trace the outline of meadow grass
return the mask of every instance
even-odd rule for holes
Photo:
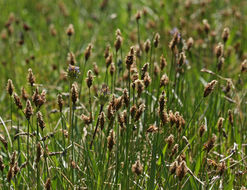
[[[0,75],[0,152],[0,189],[9,189],[142,189],[246,189],[246,92],[247,50],[246,34],[247,30],[246,20],[247,2],[240,0],[185,0],[116,1],[102,0],[43,1],[25,0],[0,0]]]

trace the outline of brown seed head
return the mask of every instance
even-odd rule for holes
[[[22,87],[21,92],[21,96],[23,100],[27,101],[27,100],[29,97],[25,89],[23,88],[25,87]]]
[[[115,143],[114,131],[112,129],[110,133],[111,134],[107,137],[108,147],[109,151],[111,152],[112,149]]]
[[[136,174],[136,175],[140,175],[143,171],[143,167],[141,163],[140,164],[140,160],[137,160],[132,166],[132,172]]]
[[[5,167],[3,161],[2,155],[0,155],[0,169],[3,173],[3,171]]]
[[[69,24],[68,28],[66,29],[66,33],[70,38],[74,33],[74,28],[73,24]]]
[[[247,59],[246,59],[242,62],[241,67],[241,71],[242,73],[247,71]]]
[[[141,96],[141,92],[142,93],[144,89],[144,85],[143,80],[139,80],[139,79],[135,81],[136,88],[138,96],[139,98]]]
[[[69,52],[67,56],[67,60],[68,66],[70,64],[71,65],[75,65],[77,62],[75,56],[73,52]]]
[[[95,61],[93,64],[93,71],[96,76],[100,75],[99,74],[99,69]]]
[[[137,23],[141,17],[141,11],[138,11],[135,16]]]
[[[176,169],[176,175],[179,179],[181,181],[187,173],[188,169],[185,161],[182,161]]]
[[[169,170],[171,173],[172,174],[174,174],[175,173],[178,166],[178,161],[173,161],[175,162],[171,163]]]
[[[169,79],[167,75],[165,74],[163,74],[160,80],[160,87],[164,86],[164,87],[169,83]]]
[[[26,103],[26,108],[24,110],[25,115],[27,120],[29,121],[31,116],[33,115],[33,110],[31,104],[31,103],[28,99]]]
[[[222,117],[221,116],[218,120],[217,125],[218,131],[221,132],[222,131],[224,118]]]
[[[218,43],[218,44],[215,49],[215,53],[217,58],[221,57],[223,55],[224,47],[222,43]]]
[[[93,44],[89,43],[86,49],[84,54],[85,60],[86,61],[90,58],[92,49],[92,45]]]
[[[226,28],[224,28],[222,35],[222,39],[224,43],[228,40],[230,32],[230,30],[227,26]]]
[[[8,79],[7,86],[6,88],[9,95],[12,96],[12,95],[14,91],[14,87],[13,83],[11,79]]]
[[[234,122],[232,110],[228,110],[228,119],[231,125],[233,126]]]
[[[112,61],[112,54],[110,54],[106,59],[106,66],[107,68],[111,65]]]
[[[71,91],[71,99],[73,103],[74,104],[75,104],[78,98],[78,92],[77,88],[75,84],[72,84]]]
[[[36,163],[39,163],[41,157],[42,151],[41,145],[38,141],[37,148],[36,159]]]
[[[214,134],[213,133],[212,138],[211,138],[207,141],[208,142],[204,144],[204,150],[206,150],[208,152],[213,148],[216,141],[216,135]]]
[[[43,119],[43,118],[42,114],[39,110],[37,114],[37,119],[38,125],[41,129],[42,131],[45,127],[45,123]]]
[[[150,49],[151,45],[151,43],[149,39],[147,39],[144,44],[144,48],[146,53],[148,53]]]
[[[130,106],[129,105],[129,99],[128,90],[125,88],[123,92],[123,101],[126,107]]]
[[[46,190],[50,190],[51,188],[51,180],[52,179],[48,178],[45,184],[45,188]]]
[[[59,107],[59,111],[62,112],[64,102],[61,94],[59,94],[57,98],[57,102]]]
[[[116,68],[115,67],[115,63],[113,61],[110,65],[110,72],[111,76],[113,76],[115,72]]]
[[[214,80],[212,81],[205,86],[204,93],[204,97],[206,97],[211,93],[218,82],[217,80]]]
[[[135,121],[138,121],[140,118],[145,109],[145,105],[143,104],[142,103],[139,107],[139,108],[136,113],[135,117]]]
[[[160,58],[160,67],[163,72],[163,69],[167,66],[167,62],[163,54],[162,54]]]
[[[101,112],[99,120],[99,124],[102,131],[103,130],[105,122],[105,116],[104,112]]]
[[[27,78],[30,85],[33,86],[35,82],[35,77],[33,73],[31,68],[28,69],[28,74]]]
[[[151,124],[147,130],[147,133],[154,133],[158,131],[158,127],[157,126],[153,124],[152,126]]]
[[[87,83],[88,88],[90,88],[91,87],[93,82],[93,77],[92,72],[90,69],[87,73],[86,83]]]
[[[107,59],[109,55],[110,51],[110,46],[108,44],[107,46],[104,53],[104,58]]]
[[[150,76],[148,72],[147,73],[146,71],[145,76],[143,80],[145,87],[146,89],[148,87],[151,82],[152,81]]]
[[[174,136],[175,135],[171,134],[164,140],[167,142],[168,146],[168,148],[172,148],[171,147],[174,142]]]
[[[19,96],[15,93],[14,94],[14,101],[17,107],[17,108],[21,110],[23,108],[22,103]]]
[[[199,129],[199,135],[201,138],[206,130],[206,126],[203,124],[202,124]]]
[[[159,44],[160,38],[160,37],[159,33],[156,33],[154,39],[154,47],[157,48]]]
[[[194,43],[194,41],[192,37],[190,37],[187,41],[187,50],[190,50]]]

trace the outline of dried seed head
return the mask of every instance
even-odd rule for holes
[[[179,145],[177,144],[175,144],[172,149],[171,154],[171,156],[175,155],[178,151]]]
[[[14,166],[10,165],[9,170],[7,176],[7,180],[10,184],[10,182],[13,176],[13,167]]]
[[[115,143],[114,131],[112,129],[110,133],[111,134],[107,137],[108,147],[109,151],[111,152],[112,149]]]
[[[35,77],[33,73],[31,68],[28,69],[28,74],[27,79],[30,85],[33,86],[35,82]]]
[[[145,63],[142,68],[141,70],[142,72],[141,79],[143,80],[148,69],[149,63]]]
[[[167,110],[162,110],[164,111],[160,112],[160,117],[163,124],[164,125],[168,123],[169,121],[169,117],[166,111]]]
[[[99,74],[99,69],[95,61],[93,64],[93,71],[96,76],[100,75]]]
[[[164,140],[167,142],[168,146],[168,148],[172,148],[171,147],[174,142],[174,136],[175,135],[171,134]]]
[[[137,23],[141,17],[141,11],[138,11],[135,16]]]
[[[190,37],[187,41],[187,50],[190,50],[194,43],[194,41],[192,37]]]
[[[247,71],[247,59],[246,59],[242,62],[241,67],[241,71],[242,73]]]
[[[217,169],[217,173],[221,174],[220,175],[220,176],[224,174],[222,173],[224,173],[226,169],[226,165],[224,161],[220,163],[219,162]]]
[[[182,161],[176,169],[176,175],[179,179],[181,181],[187,173],[188,169],[185,161]]]
[[[89,43],[86,49],[84,54],[85,60],[86,61],[90,58],[92,49],[92,45],[93,44]]]
[[[155,63],[154,61],[154,76],[157,77],[159,76],[160,70],[159,66],[156,61]]]
[[[228,40],[230,32],[229,28],[227,27],[225,28],[224,29],[222,35],[222,39],[224,43]]]
[[[52,23],[49,28],[50,32],[50,33],[52,36],[56,36],[57,35],[57,31],[54,25]]]
[[[78,98],[78,93],[77,86],[74,84],[72,84],[71,91],[71,99],[73,103],[74,104],[75,104]]]
[[[90,88],[91,87],[93,82],[93,77],[92,72],[90,69],[87,73],[86,83],[87,83],[88,88]]]
[[[115,68],[115,63],[113,61],[110,65],[110,73],[112,77],[113,75],[114,74],[116,69]]]
[[[159,33],[156,33],[154,39],[154,47],[157,48],[159,44],[160,38],[160,37]]]
[[[147,130],[147,133],[154,133],[158,131],[158,127],[157,126],[153,124],[152,126],[151,124]]]
[[[144,85],[143,81],[138,79],[138,80],[135,81],[136,88],[138,95],[138,97],[140,97],[142,92],[143,92],[144,88]]]
[[[10,166],[12,166],[13,168],[16,158],[16,151],[14,151],[11,157],[10,162]]]
[[[141,163],[140,164],[140,160],[137,160],[132,166],[132,172],[136,174],[136,175],[140,175],[143,171],[143,167]]]
[[[129,99],[128,90],[125,88],[123,92],[123,101],[126,107],[130,106],[129,105]]]
[[[68,28],[66,29],[66,33],[69,37],[73,35],[74,33],[74,28],[73,24],[69,24]]]
[[[120,29],[117,29],[116,34],[116,39],[114,44],[116,52],[118,52],[118,51],[121,47],[123,38],[122,40],[122,38]]]
[[[32,97],[32,100],[36,107],[39,105],[40,95],[39,94],[38,87],[36,87],[35,91]]]
[[[41,129],[42,131],[45,127],[45,123],[43,119],[43,118],[42,114],[39,110],[37,114],[37,119],[38,125]]]
[[[171,173],[172,174],[174,174],[175,173],[178,166],[178,161],[173,161],[175,162],[171,163],[169,170]]]
[[[167,66],[167,62],[163,54],[162,54],[160,58],[160,67],[163,72],[163,69]]]
[[[21,110],[23,108],[22,103],[19,96],[15,93],[14,94],[14,101],[17,107],[17,108]]]
[[[14,87],[13,83],[11,79],[8,79],[7,86],[6,88],[9,95],[12,96],[12,95],[14,91]]]
[[[217,68],[219,72],[220,71],[221,71],[223,65],[225,60],[224,57],[220,57],[218,60]]]
[[[108,44],[107,46],[104,53],[104,58],[107,59],[109,55],[110,51],[110,46]]]
[[[213,148],[216,141],[216,137],[217,138],[215,134],[214,135],[213,133],[212,138],[211,138],[207,141],[208,142],[204,144],[204,150],[206,150],[208,152]]]
[[[6,150],[7,150],[8,146],[8,142],[5,140],[4,135],[3,137],[1,133],[0,136],[0,140],[3,144]]]
[[[85,125],[90,125],[88,124],[92,123],[92,119],[91,115],[89,116],[87,116],[83,114],[82,113],[81,117]]]
[[[169,119],[172,127],[174,124],[175,123],[177,122],[177,119],[173,113],[171,109],[169,112]]]
[[[131,107],[130,111],[132,119],[133,118],[135,117],[137,110],[137,108],[135,104]]]
[[[215,49],[215,53],[217,58],[221,57],[223,55],[224,47],[222,43],[218,43],[218,44]]]
[[[178,31],[175,31],[175,32],[171,41],[169,44],[169,48],[171,49],[173,53],[175,53],[177,44],[179,43],[180,39],[180,35]]]
[[[75,79],[79,76],[80,72],[80,68],[77,66],[71,65],[69,64],[67,71],[67,76],[72,79]]]
[[[23,88],[25,87],[22,87],[21,92],[21,96],[23,100],[27,101],[27,100],[29,97],[25,89]]]
[[[106,66],[107,68],[111,65],[112,61],[112,54],[110,54],[106,59]]]
[[[205,86],[204,93],[204,97],[206,97],[211,93],[218,82],[217,80],[214,80],[212,81]]]
[[[46,190],[50,190],[51,188],[51,180],[52,179],[48,178],[45,184],[45,188]]]
[[[221,132],[222,131],[224,118],[222,117],[221,116],[218,120],[217,125],[218,131]]]
[[[26,103],[26,108],[24,110],[25,115],[27,120],[29,121],[31,116],[33,115],[33,110],[31,104],[31,103],[28,99]]]
[[[0,155],[0,169],[3,173],[3,171],[5,167],[3,161],[2,155]]]
[[[126,57],[125,61],[127,69],[130,70],[130,69],[132,65],[135,61],[135,53],[133,45],[130,49],[130,51]]]
[[[76,60],[75,56],[73,52],[69,52],[67,56],[67,63],[71,65],[75,65],[77,61]]]
[[[62,112],[64,102],[61,94],[59,94],[57,98],[57,102],[59,107],[59,111]]]
[[[148,87],[151,82],[152,81],[150,76],[148,72],[147,73],[146,71],[145,76],[143,80],[145,87],[146,89]]]
[[[169,83],[169,79],[167,75],[165,74],[163,74],[160,80],[160,87],[164,86],[164,87]]]
[[[234,121],[233,116],[233,114],[231,110],[228,110],[228,119],[231,125],[233,126]]]
[[[144,48],[146,53],[148,54],[149,51],[151,46],[151,43],[149,39],[147,39],[144,44]]]
[[[37,148],[36,159],[36,163],[39,163],[41,157],[42,151],[41,145],[38,141]]]
[[[99,120],[99,124],[102,131],[103,130],[105,122],[105,116],[104,112],[101,112]]]
[[[203,124],[202,124],[199,129],[199,135],[201,138],[206,130],[206,126]]]
[[[179,54],[178,65],[180,67],[185,64],[186,58],[185,54],[186,53],[182,52]]]
[[[204,29],[204,30],[208,35],[210,28],[210,26],[207,20],[205,18],[203,21]]]
[[[139,108],[136,113],[135,117],[135,121],[138,121],[140,118],[145,109],[145,105],[143,104],[142,103],[139,107]]]

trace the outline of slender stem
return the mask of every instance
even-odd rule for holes
[[[37,164],[37,190],[41,189],[40,188],[40,171],[39,162],[35,163]],[[37,131],[36,140],[36,145],[38,145],[39,139],[38,140],[39,136],[39,131],[38,120],[37,122],[37,129],[36,127]]]
[[[27,141],[27,163],[28,175],[28,179],[30,179],[30,175],[29,174],[30,170],[29,161],[29,137],[30,133],[29,135],[30,131],[30,123],[29,125],[30,121],[28,119],[28,128]]]

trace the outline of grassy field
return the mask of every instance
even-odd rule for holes
[[[140,0],[136,1],[118,0],[41,0],[0,0],[0,171],[0,189],[88,189],[92,190],[115,189],[127,190],[132,189],[224,189],[228,190],[237,189],[245,190],[247,173],[247,121],[246,117],[247,69],[247,1],[243,0]]]

